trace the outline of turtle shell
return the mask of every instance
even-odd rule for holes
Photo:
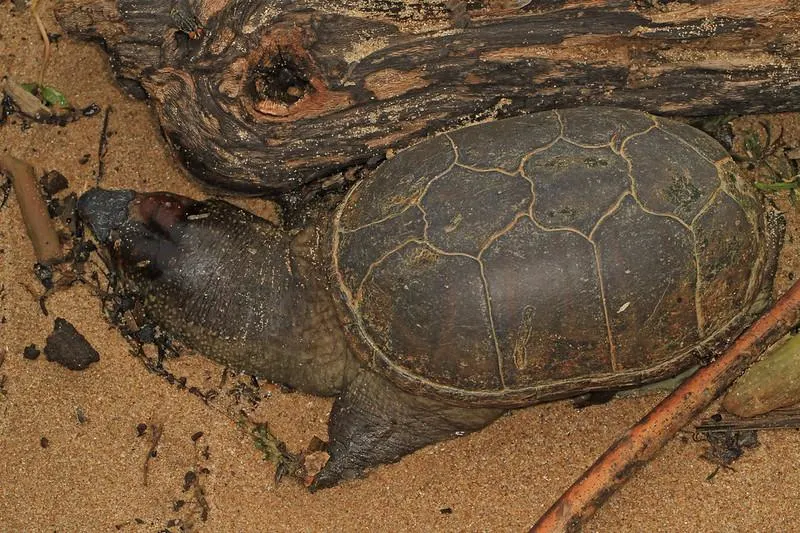
[[[709,136],[687,125],[633,110],[588,107],[539,113],[467,127],[433,137],[397,154],[349,192],[334,218],[332,246],[333,270],[347,329],[356,352],[366,364],[408,390],[422,391],[447,399],[481,405],[514,406],[591,391],[631,386],[667,377],[705,359],[734,339],[767,303],[783,228],[779,215],[764,207],[754,188],[743,180],[727,152]]]

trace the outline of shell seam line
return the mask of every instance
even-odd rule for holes
[[[363,180],[352,187],[335,211],[331,227],[332,234],[331,245],[331,259],[334,273],[340,289],[344,294],[348,307],[353,309],[356,303],[352,291],[345,283],[341,271],[339,263],[340,229],[341,225],[341,217],[348,202],[351,196],[363,183]]]
[[[567,143],[573,145],[577,147],[582,148],[589,150],[608,148],[613,152],[615,152],[612,146],[610,141],[605,143],[597,144],[584,144],[564,136],[562,140]]]
[[[694,234],[693,227],[688,223],[676,215],[671,213],[667,213],[655,211],[645,206],[635,194],[631,194],[638,207],[645,213],[655,216],[669,219],[673,220],[693,234]]]
[[[696,275],[696,284],[694,293],[695,297],[695,304],[698,332],[700,339],[705,338],[706,321],[700,293],[703,285],[702,280],[702,274],[700,266],[698,237],[695,231],[695,225],[700,218],[709,210],[720,194],[727,194],[723,187],[722,179],[717,189],[711,195],[706,203],[691,221],[690,227],[694,243],[693,254],[695,263]]]
[[[560,134],[553,139],[553,140],[542,146],[533,149],[522,156],[517,171],[518,173],[527,179],[533,179],[525,174],[525,163],[529,160],[534,156],[541,153],[545,152],[551,148],[560,140],[565,140]]]
[[[391,256],[398,252],[410,244],[414,244],[426,245],[427,242],[416,237],[411,237],[396,246],[385,253],[369,265],[357,289],[353,300],[354,308],[358,310],[363,293],[363,287],[374,270],[376,268]]]
[[[629,135],[624,139],[620,143],[619,154],[628,161],[629,160],[625,151],[626,145],[631,139],[648,134],[655,129],[660,129],[657,122],[653,121],[653,125],[652,125],[645,130],[633,133]]]
[[[485,251],[500,238],[512,230],[517,224],[519,220],[529,215],[527,212],[517,212],[512,220],[505,226],[493,234],[489,236],[479,250],[476,257],[480,260]]]
[[[694,294],[695,304],[695,311],[697,323],[697,329],[700,340],[704,338],[705,324],[705,319],[702,307],[701,294],[700,296],[701,282],[701,275],[699,255],[699,249],[698,240],[696,235],[692,230],[693,242],[693,255],[696,277]]]
[[[435,176],[430,180],[428,182],[418,196],[414,203],[423,214],[424,227],[423,232],[423,239],[427,244],[428,240],[429,220],[428,222],[427,212],[423,206],[422,201],[432,185],[435,182],[451,171],[459,162],[459,156],[457,146],[451,137],[446,133],[441,134],[447,139],[451,146],[454,156],[453,162],[444,170]]]
[[[490,330],[496,353],[498,373],[501,388],[506,390],[503,361],[495,326],[493,315],[492,301],[488,281],[485,275],[485,268],[483,263],[480,259],[476,259],[479,265],[480,274],[484,290],[484,297],[486,301]]]
[[[584,233],[577,229],[566,226],[564,227],[548,227],[543,224],[534,217],[531,213],[525,214],[530,218],[535,226],[539,229],[545,232],[564,232],[576,234],[591,242],[591,239]]]
[[[339,227],[339,232],[345,234],[350,234],[355,233],[367,228],[375,226],[387,221],[392,220],[401,216],[407,211],[416,205],[413,201],[407,204],[399,211],[395,213],[391,213],[381,218],[352,229],[344,228]]]
[[[511,171],[498,167],[493,167],[483,168],[458,162],[454,165],[477,173],[483,173],[496,172],[508,176],[513,176],[517,175],[517,171]]]
[[[626,189],[617,199],[611,207],[599,217],[591,231],[586,238],[594,244],[594,235],[602,223],[608,218],[618,211],[626,196],[630,196],[635,199],[631,191]]]
[[[717,198],[720,193],[727,194],[724,190],[721,183],[710,196],[705,204],[692,219],[689,225],[693,228],[698,219],[702,217],[710,208],[711,205],[715,202]]]
[[[619,370],[617,360],[616,346],[614,342],[605,290],[604,278],[603,278],[599,252],[596,242],[590,241],[592,245],[594,255],[596,271],[599,283],[601,300],[602,302],[607,335],[607,339],[609,344],[609,355],[611,364],[612,372],[616,372]]]

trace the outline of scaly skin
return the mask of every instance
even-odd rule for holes
[[[394,461],[424,446],[485,427],[504,412],[500,409],[459,407],[402,391],[358,362],[348,349],[328,285],[326,238],[327,225],[322,221],[290,233],[223,201],[200,202],[168,193],[138,194],[133,192],[94,189],[81,196],[78,212],[112,256],[112,265],[128,289],[140,294],[149,317],[195,350],[232,367],[316,395],[337,395],[329,421],[330,459],[311,485],[312,490],[333,486],[343,480],[362,476],[366,469]]]

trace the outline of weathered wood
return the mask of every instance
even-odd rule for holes
[[[428,134],[469,122],[557,107],[591,104],[619,105],[675,116],[800,110],[800,16],[796,0],[708,0],[692,2],[597,0],[490,0],[463,2],[452,0],[205,0],[191,3],[187,0],[67,0],[57,9],[61,23],[71,34],[104,40],[117,75],[132,94],[152,97],[167,138],[192,173],[208,184],[249,193],[279,193],[319,185],[321,178],[341,169],[382,158],[388,149],[402,147]]]

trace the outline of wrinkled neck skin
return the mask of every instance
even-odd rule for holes
[[[165,193],[134,194],[126,207],[126,216],[103,214],[102,198],[93,198],[91,190],[81,199],[79,210],[94,232],[109,247],[114,267],[127,287],[141,296],[146,313],[152,320],[194,349],[233,368],[316,395],[334,395],[342,390],[346,367],[350,358],[329,287],[329,218],[313,212],[306,218],[304,227],[287,230],[220,200],[201,202]],[[101,191],[113,194],[123,191]],[[126,203],[117,197],[116,203]]]

